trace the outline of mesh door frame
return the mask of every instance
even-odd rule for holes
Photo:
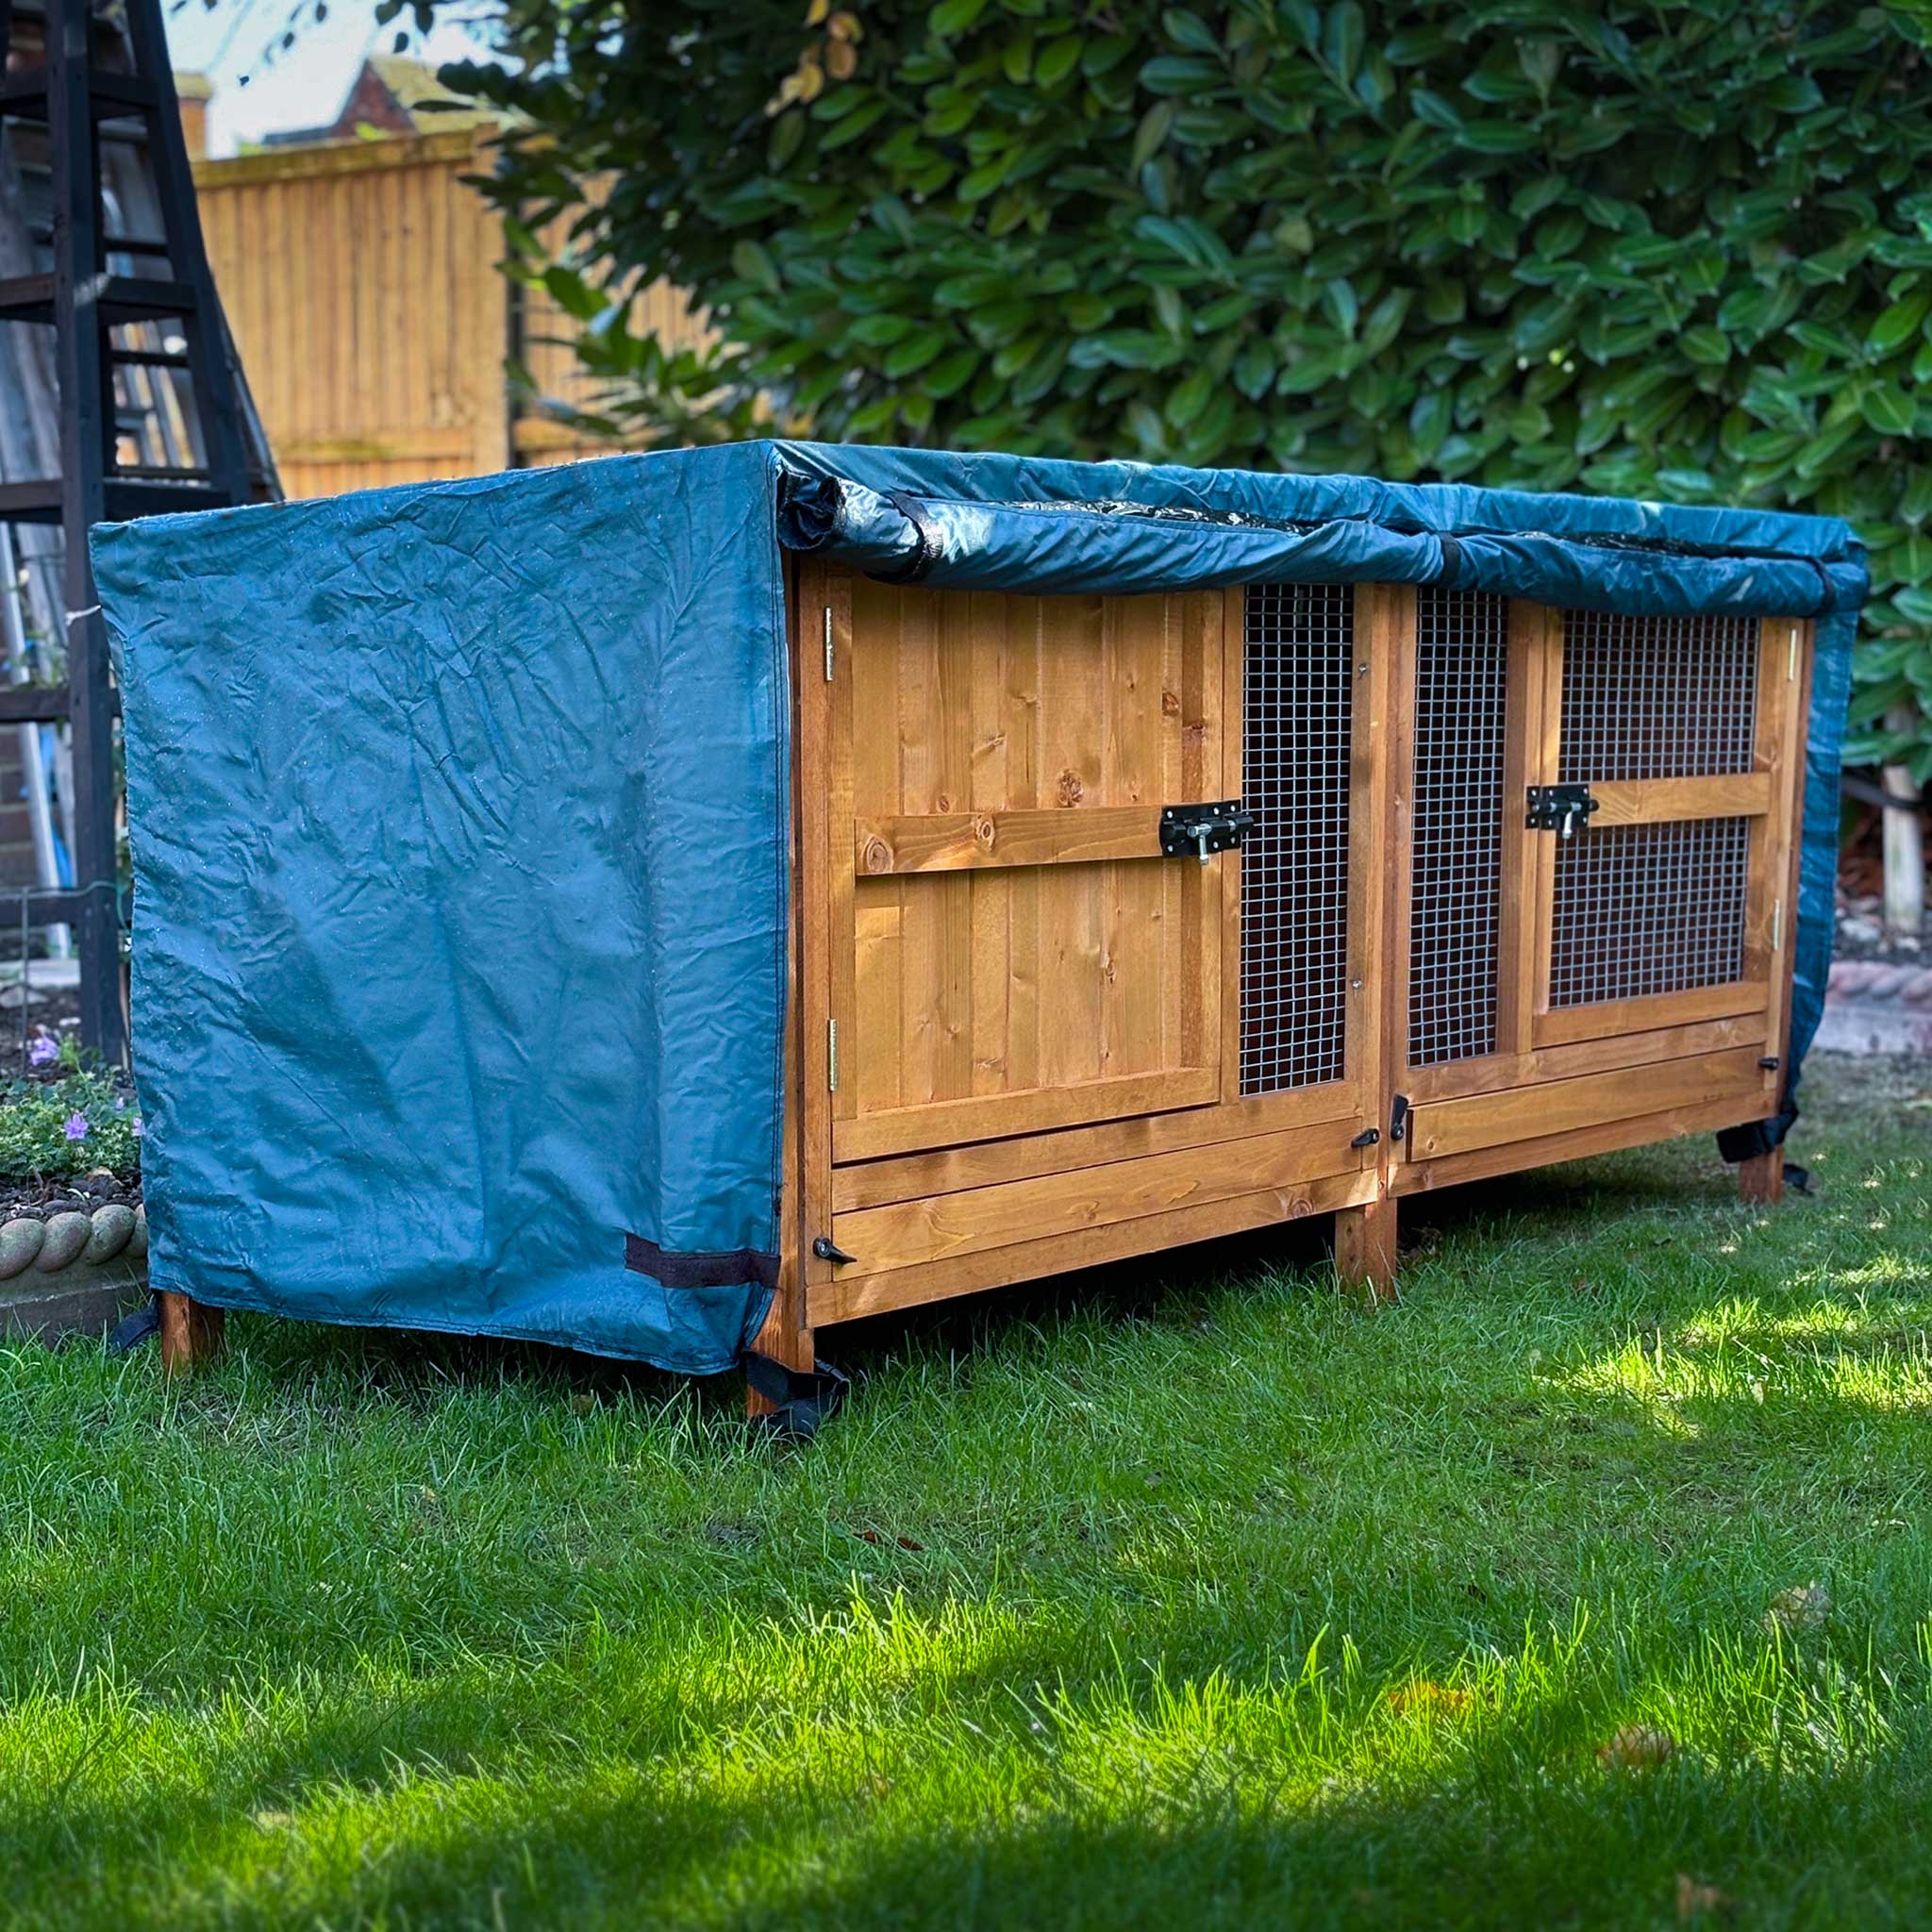
[[[1738,974],[1730,978],[1566,1005],[1554,1000],[1560,841],[1556,833],[1531,833],[1536,925],[1532,1046],[1541,1049],[1721,1020],[1750,1020],[1762,1013],[1770,1057],[1779,1057],[1789,994],[1795,889],[1795,834],[1809,663],[1809,625],[1791,619],[1747,620],[1757,632],[1750,681],[1756,710],[1750,733],[1750,771],[1740,772],[1739,726],[1733,715],[1715,737],[1717,773],[1684,773],[1681,758],[1644,778],[1601,777],[1564,762],[1563,699],[1590,683],[1566,677],[1566,612],[1552,610],[1544,655],[1541,744],[1526,782],[1555,784],[1568,771],[1591,789],[1603,808],[1592,828],[1692,825],[1740,816],[1746,820],[1742,913],[1737,941]],[[1729,689],[1740,675],[1734,659],[1712,673]],[[1698,636],[1710,629],[1710,619],[1682,620]]]

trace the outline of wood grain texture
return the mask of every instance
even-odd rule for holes
[[[834,1122],[833,1158],[841,1163],[1008,1136],[1031,1134],[1123,1116],[1153,1113],[1171,1108],[1205,1107],[1220,1094],[1219,1069],[1206,1068],[1177,1072],[1130,1074],[936,1102]]]
[[[1619,1000],[1601,1001],[1554,1009],[1537,1017],[1534,1036],[1539,1049],[1577,1041],[1608,1038],[1727,1017],[1765,1012],[1770,997],[1768,983],[1761,979],[1755,983],[1742,980]]]
[[[1307,1172],[1317,1174],[1353,1171],[1363,1164],[1363,1153],[1352,1144],[1361,1123],[1352,1093],[1338,1082],[1307,1092],[1306,1104],[1287,1122],[1274,1095],[1110,1120],[1092,1126],[1074,1127],[839,1166],[833,1173],[833,1207],[841,1212],[1114,1162],[1187,1147],[1217,1146],[1224,1160],[1238,1164],[1244,1157],[1239,1142],[1295,1126],[1310,1134]]]
[[[1313,1181],[1304,1186],[1266,1189],[996,1248],[977,1251],[889,1273],[846,1277],[812,1291],[808,1308],[814,1323],[824,1324],[901,1308],[1288,1222],[1357,1203],[1374,1193],[1374,1175],[1359,1173]]]
[[[1589,789],[1600,808],[1590,819],[1590,829],[1612,825],[1760,815],[1771,809],[1772,781],[1766,772],[1728,775],[1591,782]]]
[[[1373,1302],[1381,1303],[1397,1299],[1397,1243],[1398,1204],[1392,1196],[1383,1194],[1362,1204],[1339,1209],[1335,1217],[1334,1256],[1337,1276],[1342,1286],[1367,1288]]]
[[[1468,1058],[1408,1071],[1408,1096],[1414,1104],[1502,1091],[1594,1073],[1746,1047],[1763,1055],[1767,1035],[1766,1017],[1761,1011],[1734,1017],[1605,1036],[1516,1054]]]
[[[1081,809],[1048,808],[901,815],[854,819],[855,866],[863,876],[1008,867],[1160,858],[1160,808],[1131,806]]]
[[[798,669],[804,600],[820,588],[820,572],[789,559],[786,572],[787,637],[792,667],[792,736],[800,754],[791,762],[791,904],[794,911],[787,934],[787,983],[780,1097],[782,1147],[777,1241],[778,1276],[774,1296],[753,1344],[755,1350],[798,1370],[812,1367],[813,1338],[806,1310],[807,1270],[813,1264],[807,1234],[806,1174],[814,1174],[813,1207],[824,1213],[829,1175],[829,1126],[822,1087],[815,1106],[807,1104],[802,1046],[802,1015],[808,1006],[816,1013],[823,1008],[824,919],[804,917],[808,897],[824,894],[823,866],[808,867],[805,854],[820,842],[808,840],[800,793],[806,746],[815,735],[806,728]],[[805,997],[805,933],[808,924],[817,936],[819,971],[813,974],[810,1001]],[[774,1406],[748,1387],[747,1411],[754,1416],[770,1412]]]
[[[1766,1080],[1756,1051],[1749,1047],[1552,1082],[1537,1087],[1432,1103],[1416,1110],[1407,1142],[1414,1161],[1451,1156],[1502,1143],[1588,1129],[1606,1121],[1729,1100],[1745,1103],[1764,1097]]]
[[[173,1376],[219,1362],[225,1346],[225,1310],[175,1292],[159,1291],[156,1295],[161,1361],[164,1374]]]
[[[835,930],[833,1000],[841,1054],[834,1154],[841,1161],[1213,1100],[1220,1086],[1224,886],[1221,866],[1158,858],[1158,820],[1163,805],[1221,798],[1224,595],[1033,598],[929,591],[845,578],[853,616],[832,712],[829,779]]]
[[[846,1274],[876,1273],[1217,1200],[1264,1188],[1291,1188],[1334,1170],[1339,1135],[1317,1127],[1183,1149],[841,1214],[834,1221],[834,1240],[858,1260]]]
[[[504,374],[514,302],[521,305],[522,355],[539,392],[592,407],[599,382],[577,360],[567,340],[575,328],[541,285],[514,291],[496,266],[507,251],[501,218],[470,181],[491,169],[489,129],[282,149],[194,164],[193,174],[208,253],[287,494],[297,499],[415,479],[489,475],[521,464],[558,462],[608,448],[595,438],[552,418],[511,414]],[[666,283],[640,292],[632,322],[671,349],[703,347],[714,339],[702,314]],[[545,245],[561,245],[569,216],[541,230]],[[589,184],[594,200],[608,183]]]
[[[1399,1196],[1474,1181],[1739,1124],[1758,1117],[1762,1102],[1745,1093],[1682,1107],[1607,1120],[1559,1133],[1500,1142],[1467,1153],[1416,1161],[1397,1169],[1391,1178],[1391,1190]]]
[[[1740,1198],[1748,1204],[1775,1205],[1781,1201],[1783,1190],[1784,1153],[1781,1145],[1738,1162]]]

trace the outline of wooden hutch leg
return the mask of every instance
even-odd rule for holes
[[[796,1262],[789,1253],[781,1261],[779,1283],[768,1314],[752,1346],[757,1352],[793,1370],[809,1373],[815,1365],[814,1334],[805,1318],[804,1287]],[[747,1386],[747,1412],[752,1418],[774,1412],[777,1406]]]
[[[171,1292],[157,1293],[160,1352],[164,1374],[172,1375],[211,1364],[220,1358],[225,1347],[225,1311],[220,1307],[199,1303],[185,1294]]]
[[[1784,1157],[1781,1145],[1739,1162],[1739,1182],[1740,1198],[1746,1203],[1771,1205],[1778,1203],[1782,1197]]]
[[[1365,1286],[1377,1304],[1397,1298],[1397,1266],[1396,1246],[1398,1206],[1393,1196],[1383,1196],[1361,1206],[1338,1209],[1335,1219],[1335,1263],[1339,1279],[1345,1287]]]

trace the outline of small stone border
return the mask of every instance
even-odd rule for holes
[[[103,1331],[145,1296],[148,1229],[144,1208],[111,1202],[88,1211],[67,1210],[44,1218],[16,1217],[0,1224],[0,1333],[48,1338],[77,1331]]]
[[[1932,1054],[1932,965],[1904,964],[1874,959],[1840,959],[1830,967],[1823,1016],[1815,1045],[1822,1050],[1861,1054]]]

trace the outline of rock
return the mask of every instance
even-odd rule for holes
[[[123,1204],[110,1204],[97,1208],[92,1216],[92,1232],[83,1252],[83,1259],[90,1263],[100,1263],[121,1254],[128,1245],[135,1227],[134,1208]]]
[[[44,1224],[37,1219],[21,1218],[8,1221],[0,1226],[0,1280],[9,1279],[25,1272],[40,1253],[45,1237]]]
[[[85,1250],[93,1229],[90,1215],[69,1210],[51,1217],[45,1224],[44,1240],[33,1265],[42,1272],[54,1272],[74,1262]]]
[[[145,1258],[148,1249],[148,1226],[144,1203],[135,1209],[134,1226],[126,1250],[127,1258],[131,1261],[139,1261]]]

